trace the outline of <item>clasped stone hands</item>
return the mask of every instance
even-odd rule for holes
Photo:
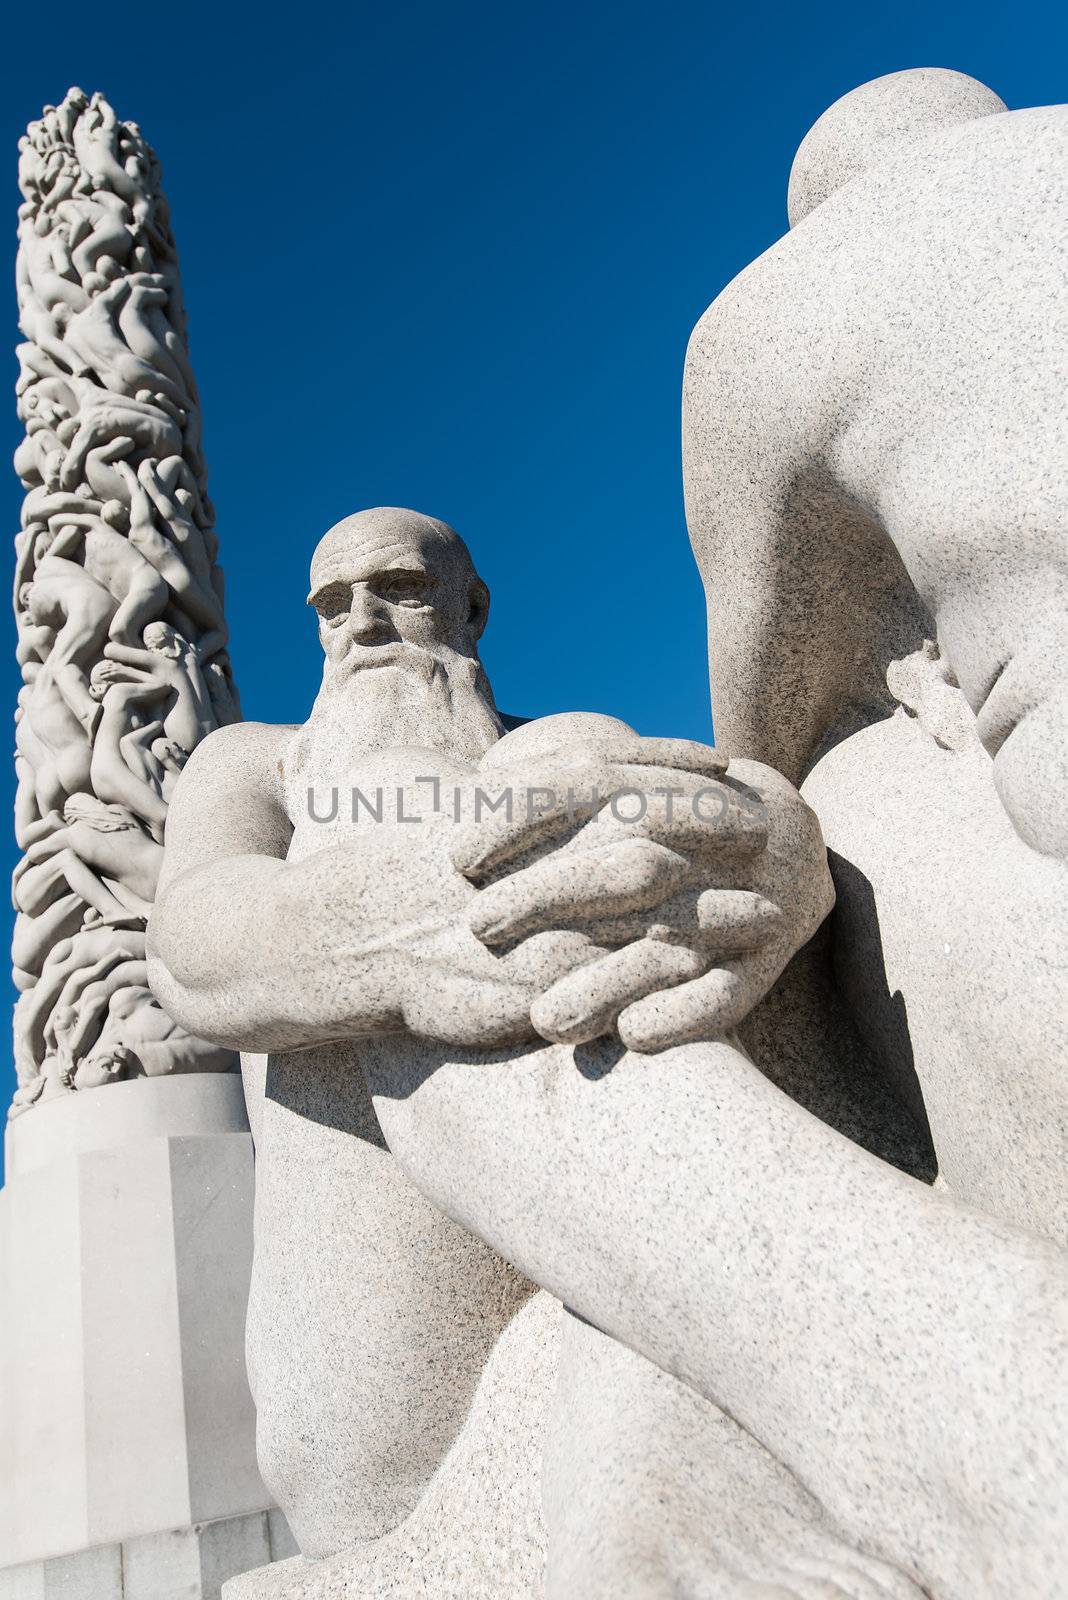
[[[442,797],[428,826],[361,829],[359,844],[318,851],[296,865],[289,892],[318,903],[333,934],[324,981],[357,991],[349,1034],[403,1030],[452,1045],[494,1047],[543,1040],[576,1044],[614,1033],[628,1049],[646,1053],[728,1032],[756,1005],[831,909],[833,891],[817,821],[785,778],[754,763],[732,763],[708,745],[642,737],[612,718],[572,713],[526,724],[494,744],[475,771],[424,751],[389,752],[388,777],[411,795],[432,777],[464,802],[456,808]],[[375,764],[360,775],[365,788],[388,775]],[[359,933],[353,941],[352,896],[361,902]]]
[[[710,746],[689,741],[640,737],[612,718],[570,715],[543,719],[509,734],[482,759],[482,777],[516,797],[538,787],[554,798],[542,808],[513,806],[511,821],[503,807],[490,818],[460,826],[451,841],[452,860],[479,892],[467,913],[468,926],[483,944],[517,966],[525,945],[547,934],[581,936],[588,948],[531,1001],[531,1023],[544,1039],[575,1045],[614,1032],[628,1049],[653,1053],[674,1044],[721,1035],[734,1028],[759,1001],[832,907],[833,890],[817,821],[785,778],[754,763],[732,763]]]

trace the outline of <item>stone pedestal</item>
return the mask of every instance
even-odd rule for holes
[[[210,1600],[226,1577],[293,1550],[280,1516],[272,1512],[256,1466],[254,1411],[244,1367],[244,1321],[252,1254],[253,1153],[239,1077],[227,1074],[142,1079],[56,1099],[11,1123],[7,1140],[7,1183],[0,1200],[0,1591],[1,1600],[112,1600],[112,1596]]]

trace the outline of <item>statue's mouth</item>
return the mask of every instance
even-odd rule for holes
[[[351,653],[345,657],[344,665],[350,672],[406,664],[410,663],[410,652],[402,645],[390,645],[377,646]]]
[[[434,656],[418,646],[402,640],[373,645],[354,646],[344,657],[340,665],[342,673],[346,676],[370,669],[396,667],[411,672],[417,677],[429,680],[433,676],[436,664]]]

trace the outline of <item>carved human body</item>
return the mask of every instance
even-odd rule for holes
[[[889,120],[878,154],[832,191],[716,299],[690,338],[685,389],[686,486],[691,537],[710,591],[711,657],[719,724],[731,746],[757,750],[796,781],[836,738],[894,708],[884,682],[888,662],[918,647],[932,621],[994,761],[994,781],[1021,837],[1046,854],[1068,856],[1068,621],[1068,519],[1063,470],[1068,434],[1063,398],[1066,354],[1058,312],[1068,260],[1068,106],[1007,113],[990,91],[957,74],[930,72],[878,80],[838,103],[834,151],[862,145],[869,121]],[[933,101],[932,130],[918,139],[906,125],[896,147],[892,120],[913,95]],[[797,168],[829,160],[816,126],[799,152]],[[777,574],[774,601],[768,584],[759,571]]]
[[[829,1025],[842,1001],[881,1077],[912,1105],[953,1192],[1064,1243],[1068,1240],[1064,1155],[1068,1126],[1068,1014],[1064,1002],[1068,940],[1068,502],[1065,497],[1068,358],[1061,307],[1068,262],[1068,107],[1007,112],[990,90],[956,73],[928,70],[876,80],[832,106],[801,145],[791,180],[792,231],[736,278],[703,315],[689,343],[684,392],[685,477],[689,531],[707,589],[714,718],[719,738],[781,768],[815,805],[833,860],[839,904],[829,962],[810,960],[749,1024],[752,1044],[798,1086],[822,1057],[825,1076],[857,1074]],[[843,1097],[836,1120],[854,1132],[860,1112]]]
[[[159,963],[153,981],[173,1012],[254,1048],[305,1047],[295,1058],[275,1057],[260,1129],[260,1252],[249,1332],[267,1469],[311,1552],[328,1554],[356,1534],[379,1536],[403,1519],[452,1442],[495,1339],[531,1287],[417,1196],[386,1154],[351,1045],[333,1045],[317,1057],[307,1046],[399,1026],[439,1032],[450,1015],[461,1040],[532,1038],[530,966],[520,981],[464,927],[448,928],[476,892],[444,855],[450,836],[440,827],[393,839],[385,826],[345,851],[327,848],[331,833],[308,817],[308,785],[360,781],[373,792],[368,758],[391,794],[405,765],[402,752],[371,757],[388,727],[392,736],[404,722],[425,748],[414,763],[473,777],[466,763],[502,732],[490,699],[475,691],[448,707],[429,682],[413,691],[410,664],[374,666],[373,695],[345,692],[348,653],[396,650],[392,615],[411,639],[430,644],[421,607],[389,606],[371,594],[360,616],[345,608],[339,636],[327,601],[322,633],[336,661],[307,732],[242,726],[203,754],[178,789],[168,856],[180,875],[182,858],[202,861],[209,846],[195,798],[207,784],[254,852],[245,860],[231,858],[219,831],[209,830],[223,863],[208,893],[223,892],[231,908],[216,931],[235,947],[232,961],[210,939],[192,977],[180,952],[181,984]],[[309,1224],[346,1264],[317,1301],[305,1290],[297,1299],[281,1266]],[[384,931],[414,915],[432,919],[400,977],[391,971],[400,935],[388,936],[385,956],[369,957],[379,938],[373,908],[386,892]],[[425,519],[409,518],[396,538],[388,519],[371,552],[379,562],[402,553],[404,573],[434,552],[409,536]],[[265,964],[265,954],[289,905],[319,905],[318,919],[299,918]],[[295,1317],[317,1358],[294,1370],[285,1350]],[[309,1108],[325,1096],[351,1137],[339,1140]],[[164,901],[155,936],[174,959],[167,908],[185,905],[181,892]],[[440,1352],[434,1362],[397,1365],[397,1353],[416,1341]],[[559,969],[560,954],[541,950],[543,987]],[[315,1439],[315,1460],[291,1458],[298,1438]],[[293,1166],[314,1176],[294,1206]],[[350,1374],[344,1384],[321,1382],[323,1368]],[[452,671],[472,685],[466,653]],[[317,583],[328,591],[334,569],[329,560]],[[565,938],[564,969],[574,966],[573,943]],[[362,906],[353,944],[352,904]],[[442,1383],[440,1361],[447,1360],[451,1382]],[[367,1387],[354,1405],[352,1381]],[[394,1380],[381,1382],[383,1362]]]
[[[42,1094],[107,1082],[123,1073],[165,1069],[197,1071],[220,1054],[173,1029],[161,1040],[155,1003],[144,997],[144,971],[130,970],[123,985],[101,977],[90,1004],[83,986],[75,1018],[53,983],[52,948],[103,918],[113,927],[147,915],[173,777],[204,732],[239,715],[224,654],[226,632],[177,268],[157,166],[135,126],[120,122],[103,98],[74,91],[31,126],[21,145],[18,301],[25,342],[19,348],[18,406],[27,431],[14,460],[26,491],[17,549],[15,600],[23,680],[16,736],[20,772],[17,827],[27,856],[16,877],[15,978],[21,990],[39,989],[34,1016],[51,995],[60,1009],[19,1037],[20,1111]],[[125,807],[124,839],[62,812],[75,797]],[[107,1036],[110,1068],[88,1063],[100,1030]]]
[[[52,557],[67,557],[81,551],[84,571],[110,593],[118,604],[109,626],[109,637],[129,644],[140,639],[142,630],[147,623],[160,617],[168,602],[169,590],[162,577],[129,540],[97,518],[84,515],[64,525],[59,534],[46,546]],[[46,543],[39,539],[39,549]]]
[[[769,770],[651,741],[606,718],[551,718],[495,740],[491,719],[433,694],[404,648],[463,635],[454,567],[434,565],[435,539],[383,512],[371,514],[370,549],[328,535],[331,572],[312,579],[328,661],[323,690],[306,730],[236,727],[204,743],[181,778],[170,817],[165,877],[149,931],[151,981],[171,1012],[209,1038],[270,1054],[265,1071],[249,1068],[259,1149],[258,1241],[249,1337],[265,1471],[309,1555],[326,1556],[396,1534],[446,1460],[491,1348],[533,1281],[603,1332],[564,1345],[606,1399],[601,1460],[590,1460],[569,1416],[555,1413],[556,1461],[588,1461],[590,1482],[621,1472],[635,1446],[634,1416],[655,1431],[657,1367],[699,1396],[711,1430],[745,1427],[756,1462],[741,1473],[728,1454],[675,1475],[674,1486],[710,1511],[725,1483],[752,1506],[787,1478],[815,1557],[794,1546],[760,1554],[784,1583],[812,1558],[824,1580],[838,1567],[900,1595],[1022,1592],[1044,1594],[1062,1478],[1057,1417],[1033,1404],[1031,1385],[1050,1387],[1063,1350],[1042,1301],[1065,1290],[1064,1261],[1042,1242],[942,1199],[822,1125],[770,1084],[724,1033],[763,996],[829,905],[820,840],[791,787]],[[434,808],[428,773],[446,788],[505,782],[617,786],[642,768],[680,793],[760,794],[768,833],[754,836],[740,806],[700,829],[685,811],[655,810],[638,825],[453,824]],[[654,1541],[646,1497],[614,1505],[606,1562],[586,1518],[559,1513],[549,1528],[549,1593],[615,1593],[628,1574],[617,1558],[638,1525]],[[699,1515],[683,1547],[644,1555],[647,1595],[671,1592],[688,1565],[740,1595],[758,1563],[735,1582],[721,1554],[702,1549]],[[394,796],[382,823],[356,830],[342,810],[326,825],[308,815],[308,790],[318,785]],[[658,932],[686,887],[706,885],[711,916],[675,944]],[[612,1406],[616,1340],[640,1356],[624,1410]],[[407,607],[403,589],[416,567],[445,597]],[[1044,1461],[1042,1503],[1017,1481],[1030,1451]],[[981,1441],[966,1448],[953,1423],[966,1398]],[[838,1383],[834,1409],[817,1425],[829,1371]],[[661,1054],[629,1054],[602,1036],[612,1032]],[[398,726],[412,738],[424,717],[421,749],[395,747]],[[732,917],[746,895],[748,941]]]
[[[139,830],[136,819],[130,812],[117,819],[106,815],[112,808],[94,803],[92,797],[80,796],[81,806],[68,802],[65,812],[68,823],[30,847],[18,865],[13,878],[13,896],[17,909],[36,916],[68,888],[74,890],[103,917],[124,920],[130,915],[145,918],[156,884],[162,858],[162,847]],[[110,880],[116,887],[108,888],[105,880]]]
[[[36,628],[48,630],[49,636],[38,678],[53,682],[67,705],[87,733],[91,733],[99,713],[90,691],[86,663],[101,651],[117,605],[106,589],[79,565],[60,556],[47,555],[38,563],[33,580],[24,593],[26,619]]]
[[[23,668],[27,683],[20,693],[16,727],[16,748],[33,775],[33,792],[40,819],[61,811],[63,803],[71,794],[83,791],[88,785],[92,748],[84,726],[74,714],[53,675],[38,667],[30,674]]]

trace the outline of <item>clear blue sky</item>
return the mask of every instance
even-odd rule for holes
[[[679,380],[688,330],[716,292],[784,230],[786,181],[795,146],[827,104],[862,81],[902,67],[940,64],[983,78],[1013,107],[1068,99],[1068,9],[1062,3],[809,5],[419,3],[271,6],[53,4],[21,5],[6,27],[0,98],[9,177],[9,282],[14,260],[16,141],[26,122],[73,84],[105,91],[121,116],[138,121],[162,157],[181,258],[228,592],[233,658],[248,718],[302,720],[320,673],[313,621],[303,604],[308,556],[321,531],[347,511],[381,502],[414,506],[451,520],[466,537],[494,596],[484,655],[502,708],[529,716],[572,707],[612,711],[645,731],[709,737],[703,602],[684,531],[679,468]],[[9,469],[3,490],[10,532],[18,527],[20,488]],[[1,646],[15,705],[14,629]],[[8,456],[20,438],[11,397],[4,418]],[[16,342],[14,287],[8,291],[9,340]]]

